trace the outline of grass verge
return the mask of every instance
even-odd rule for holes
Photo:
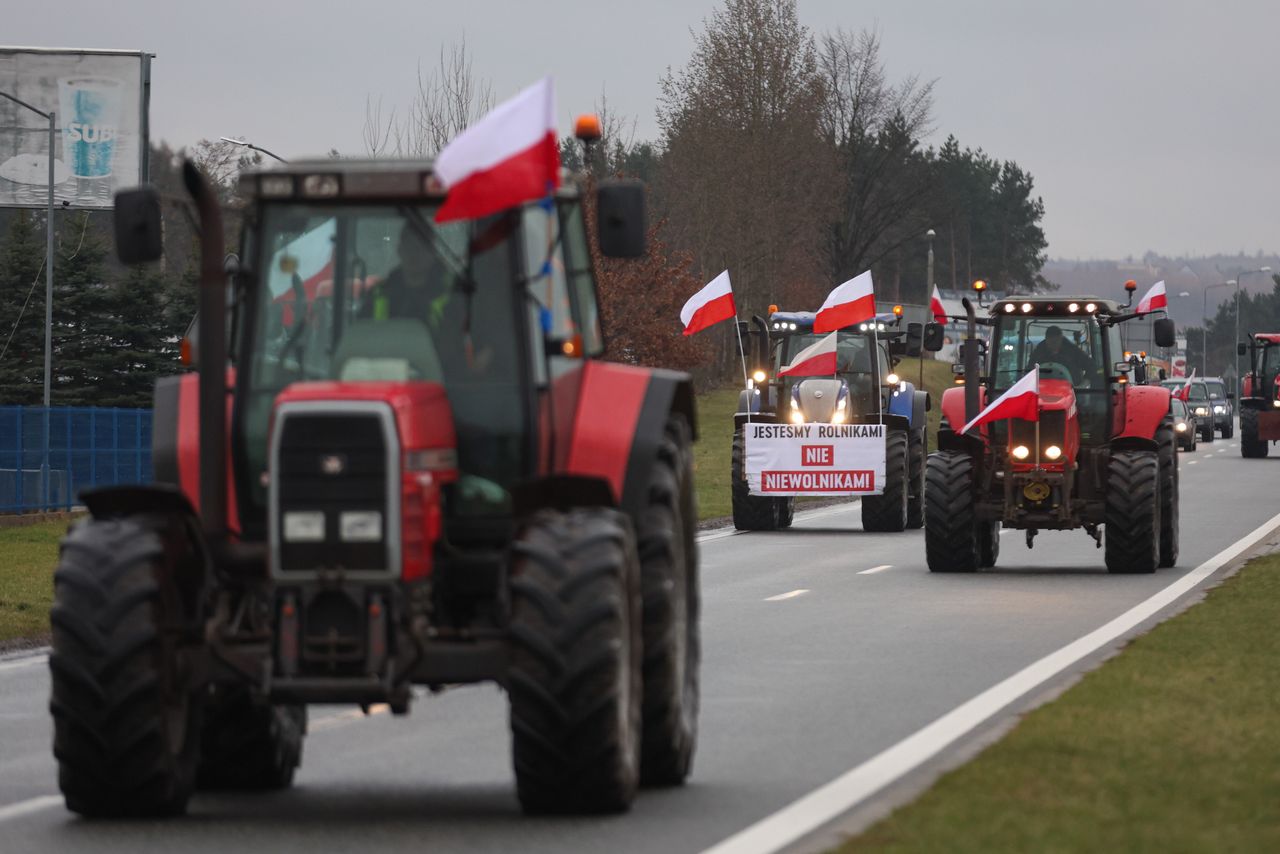
[[[1280,554],[1257,559],[1208,594],[1206,600],[1135,640],[1123,653],[1091,673],[1055,701],[1030,713],[1004,738],[969,763],[941,777],[926,793],[839,848],[838,852],[1147,851],[1280,851],[1280,635],[1274,628],[1280,593]]]
[[[731,515],[730,481],[731,451],[733,435],[733,415],[736,409],[739,389],[734,387],[707,392],[697,396],[697,415],[699,438],[694,446],[694,461],[695,483],[698,501],[698,514],[700,520]]]
[[[47,635],[49,610],[52,604],[53,586],[52,578],[58,550],[58,543],[68,527],[67,520],[56,520],[28,526],[0,528],[0,642],[21,638],[37,638]]]

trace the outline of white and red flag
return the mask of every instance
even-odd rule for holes
[[[984,423],[1012,418],[1038,422],[1039,408],[1038,365],[1021,378],[960,430],[962,435],[971,429]]]
[[[684,326],[684,335],[691,335],[719,322],[736,317],[736,307],[733,296],[729,273],[725,270],[688,300],[682,308],[679,316]]]
[[[1137,313],[1142,314],[1161,309],[1167,309],[1168,304],[1165,283],[1162,279],[1155,283],[1139,301],[1137,308]]]
[[[436,157],[432,171],[447,189],[446,199],[434,218],[436,222],[482,217],[547,195],[558,187],[560,163],[555,121],[554,86],[548,76],[499,105],[445,146]]]
[[[831,291],[816,315],[813,327],[813,332],[830,332],[874,318],[876,313],[871,272],[867,271],[840,285]]]
[[[834,375],[837,370],[837,332],[833,332],[798,353],[789,365],[779,371],[777,376],[813,376]]]
[[[935,322],[943,324],[947,323],[947,315],[941,299],[941,294],[935,283],[931,298],[930,306]]]

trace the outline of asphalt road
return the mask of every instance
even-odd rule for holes
[[[701,739],[693,777],[682,789],[645,792],[625,816],[582,819],[531,819],[521,816],[514,796],[504,696],[494,686],[471,687],[420,700],[405,719],[379,712],[367,718],[342,708],[314,708],[303,765],[293,790],[269,795],[198,795],[185,818],[162,822],[87,823],[64,810],[57,793],[47,704],[48,671],[41,658],[0,661],[0,851],[118,852],[341,851],[365,852],[405,850],[666,852],[702,850],[759,821],[874,756],[1032,663],[1085,635],[1152,595],[1272,518],[1280,459],[1241,460],[1237,442],[1220,440],[1182,456],[1182,556],[1177,567],[1151,576],[1109,576],[1094,542],[1082,532],[1044,533],[1029,552],[1019,531],[1005,534],[998,568],[975,575],[930,575],[924,565],[922,533],[864,534],[855,507],[846,505],[803,513],[789,533],[735,535],[725,530],[703,535],[704,651]]]

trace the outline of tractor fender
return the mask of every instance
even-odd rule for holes
[[[196,518],[196,510],[186,494],[177,486],[164,483],[141,485],[123,485],[103,487],[87,490],[80,494],[80,499],[94,518],[100,519],[139,514],[180,514]]]
[[[931,400],[929,392],[917,389],[913,391],[912,400],[912,424],[913,428],[922,429],[926,429],[927,425],[927,413],[931,408]]]
[[[941,405],[943,423],[939,430],[936,447],[941,450],[956,450],[979,454],[988,440],[987,425],[983,424],[968,434],[962,435],[958,432],[967,422],[965,415],[964,386],[954,386],[943,391]],[[985,407],[987,400],[987,390],[984,386],[979,388],[979,406]]]
[[[153,395],[152,454],[153,477],[157,485],[173,485],[184,495],[196,513],[200,511],[199,466],[200,434],[198,373],[185,373],[159,378],[156,382]],[[232,532],[240,532],[240,524],[233,466],[228,466],[228,486],[227,525]],[[227,407],[228,462],[234,459],[231,452],[231,438],[234,434],[231,423],[231,407]]]
[[[734,423],[736,429],[749,420],[756,421],[765,421],[772,423],[776,421],[776,415],[768,405],[759,389],[745,390],[740,391],[737,407],[734,416]]]
[[[894,431],[909,432],[911,429],[911,422],[907,416],[890,413],[885,413],[883,417],[883,423],[889,431]]]
[[[584,367],[582,383],[563,474],[581,478],[598,479],[608,484],[613,503],[636,520],[645,506],[650,474],[671,415],[682,415],[690,427],[690,439],[696,437],[696,419],[692,381],[686,373],[665,370],[642,368],[606,362],[590,361]]]
[[[1153,440],[1159,426],[1169,413],[1171,396],[1170,390],[1160,386],[1126,384],[1118,396],[1118,404],[1115,408],[1112,436],[1113,444],[1123,439],[1136,439]]]
[[[888,405],[889,414],[901,416],[907,419],[908,428],[916,423],[915,412],[915,393],[913,384],[905,382],[891,392]]]

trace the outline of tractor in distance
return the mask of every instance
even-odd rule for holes
[[[996,564],[1001,526],[1024,530],[1029,547],[1038,531],[1084,528],[1102,547],[1105,529],[1105,565],[1111,573],[1142,573],[1176,564],[1178,552],[1178,468],[1168,388],[1131,383],[1120,335],[1120,324],[1144,315],[1129,311],[1133,290],[1128,284],[1129,304],[1089,297],[1008,296],[995,301],[986,317],[978,318],[973,302],[964,300],[969,330],[962,352],[963,362],[955,366],[959,384],[943,393],[938,450],[929,457],[926,478],[926,557],[932,572],[969,572]],[[1000,419],[963,433],[963,426],[1039,364],[1038,420]],[[1161,317],[1154,322],[1155,343],[1163,347],[1174,345],[1173,321]],[[991,328],[989,346],[975,334],[979,323]]]
[[[920,356],[925,329],[915,322],[902,329],[901,306],[855,326],[837,332],[837,373],[831,377],[780,377],[778,373],[802,351],[825,337],[825,333],[813,333],[814,313],[781,311],[770,305],[769,317],[738,322],[745,342],[749,342],[751,373],[737,403],[731,461],[732,510],[735,527],[741,530],[771,530],[791,525],[795,498],[751,495],[746,477],[744,424],[748,422],[882,424],[887,428],[885,456],[886,474],[881,494],[861,497],[861,519],[865,531],[895,532],[924,525],[924,471],[927,454],[927,411],[930,407],[929,395],[893,372],[902,356]],[[937,327],[933,350],[940,346],[941,327]]]
[[[52,717],[60,787],[70,810],[92,817],[181,814],[195,788],[268,789],[288,786],[300,761],[308,703],[386,704],[396,716],[409,712],[414,688],[492,681],[507,691],[517,799],[528,812],[613,812],[628,809],[640,785],[678,785],[689,772],[695,747],[699,690],[699,597],[691,445],[695,429],[692,386],[686,374],[605,363],[590,241],[607,257],[635,257],[645,252],[643,187],[566,175],[553,197],[473,220],[433,222],[444,195],[429,162],[339,160],[287,164],[240,177],[247,201],[241,262],[227,284],[219,203],[196,168],[188,161],[183,179],[200,215],[202,262],[197,372],[161,379],[155,389],[154,483],[85,493],[89,517],[72,527],[61,546],[52,612]],[[160,198],[146,187],[116,196],[117,252],[125,263],[152,261],[161,255]],[[599,218],[595,235],[586,227],[586,195],[593,192]]]
[[[1246,458],[1263,458],[1269,454],[1269,443],[1280,440],[1280,333],[1251,333],[1248,342],[1237,343],[1237,355],[1249,355],[1249,370],[1243,375],[1239,403],[1241,455]]]

